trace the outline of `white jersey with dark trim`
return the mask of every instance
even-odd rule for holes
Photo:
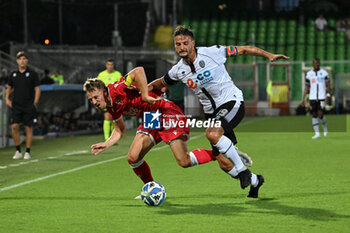
[[[328,73],[325,69],[321,69],[317,71],[311,70],[307,73],[306,78],[306,84],[310,86],[309,97],[310,100],[325,100],[326,96],[326,82],[328,79]]]
[[[173,81],[181,81],[194,91],[203,107],[205,113],[210,114],[214,112],[214,110],[223,104],[233,100],[239,101],[243,101],[243,94],[241,90],[234,85],[234,83],[228,73],[225,66],[227,50],[226,46],[213,46],[209,47],[198,47],[196,58],[193,64],[189,65],[186,64],[182,58],[176,65],[175,64],[164,78],[164,81],[168,84]]]

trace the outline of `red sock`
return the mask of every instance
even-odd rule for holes
[[[153,178],[151,174],[150,168],[147,163],[147,162],[143,160],[137,163],[129,163],[133,169],[134,173],[138,176],[140,177],[140,178],[144,183],[145,184],[151,181],[153,181]],[[138,163],[142,162],[141,163],[141,164]]]
[[[197,149],[192,151],[191,151],[196,158],[198,162],[198,164],[202,164],[207,163],[211,161],[216,160],[216,157],[213,155],[212,150],[201,149]]]

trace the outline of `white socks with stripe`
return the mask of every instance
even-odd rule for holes
[[[235,147],[230,139],[223,135],[215,146],[219,151],[222,154],[227,158],[231,160],[234,164],[234,167],[228,172],[227,173],[234,178],[237,178],[237,176],[240,172],[245,170],[247,169],[244,165],[239,156]],[[258,184],[258,180],[256,174],[252,173],[251,174],[251,185],[255,188]]]
[[[326,120],[326,116],[323,116],[323,118],[321,120],[323,127],[324,135],[326,136],[328,134],[328,130]]]
[[[318,136],[320,135],[319,130],[319,125],[318,118],[316,117],[312,117],[312,123],[314,131],[315,131],[315,135]]]
[[[223,135],[222,136],[216,145],[214,145],[219,151],[222,154],[227,158],[231,160],[234,164],[234,168],[229,172],[227,172],[231,175],[235,175],[235,176],[242,171],[246,170],[246,168],[240,158],[235,147],[230,139]]]

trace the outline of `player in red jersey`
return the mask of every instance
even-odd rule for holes
[[[122,115],[137,116],[142,116],[144,112],[154,112],[152,117],[160,117],[160,122],[168,123],[170,121],[175,122],[186,121],[184,114],[180,108],[172,102],[160,97],[154,92],[148,92],[147,81],[143,67],[137,67],[120,80],[107,86],[101,81],[97,79],[88,79],[84,84],[84,89],[90,102],[99,110],[107,109],[114,123],[114,129],[109,139],[104,142],[98,143],[91,146],[91,152],[96,155],[118,142],[125,132],[125,128]],[[189,127],[185,125],[182,127],[178,126],[166,128],[162,123],[159,128],[155,129],[144,128],[142,124],[138,129],[137,133],[127,155],[127,160],[133,169],[136,175],[145,183],[153,180],[150,169],[148,165],[143,158],[152,147],[161,141],[166,142],[170,147],[179,165],[185,168],[209,162],[217,159],[222,169],[231,164],[229,160],[222,156],[215,157],[211,150],[199,149],[188,152],[186,142],[189,137]],[[129,87],[135,83],[140,91]]]

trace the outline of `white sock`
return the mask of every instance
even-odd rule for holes
[[[257,175],[253,173],[252,172],[251,179],[251,184],[254,188],[255,187],[257,186],[259,182],[257,178]]]
[[[315,135],[319,135],[319,125],[318,118],[317,117],[313,117],[312,119],[312,123],[314,131],[315,131]]]
[[[191,161],[191,166],[194,166],[199,164],[197,159],[193,152],[189,152],[189,154]]]
[[[238,173],[237,169],[234,167],[229,171],[225,173],[229,174],[232,178],[233,176],[233,178],[237,177]]]
[[[328,130],[326,120],[326,116],[323,116],[323,118],[321,120],[323,127],[323,129],[324,133],[328,133]]]
[[[236,171],[240,172],[246,170],[246,168],[240,158],[231,140],[225,136],[223,134],[222,136],[216,145],[214,145],[219,151],[222,154],[227,158],[231,160],[234,164],[234,168],[236,168]]]

